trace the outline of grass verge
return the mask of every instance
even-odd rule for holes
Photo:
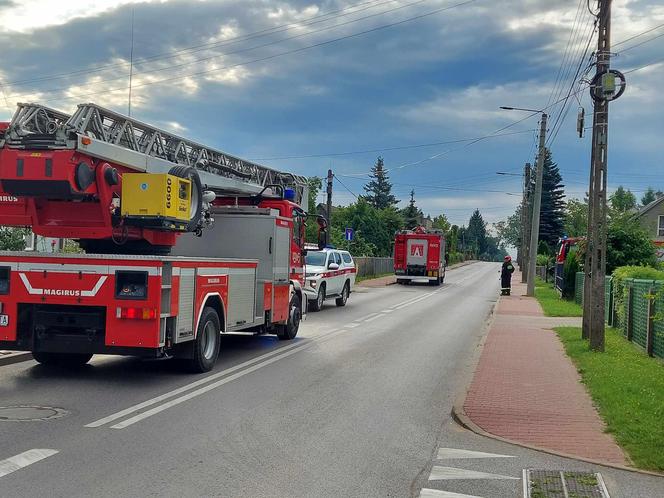
[[[662,363],[649,357],[623,338],[620,331],[610,328],[606,328],[606,351],[602,353],[591,352],[586,341],[581,338],[581,329],[576,327],[564,327],[555,329],[562,341],[568,354],[576,365],[589,392],[607,426],[607,432],[612,433],[617,442],[627,453],[636,467],[655,471],[664,472],[664,367]]]
[[[573,301],[561,299],[558,292],[553,286],[553,284],[545,282],[538,278],[536,281],[535,295],[541,306],[546,316],[553,317],[582,317],[582,307]]]

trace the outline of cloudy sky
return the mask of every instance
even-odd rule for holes
[[[534,156],[538,116],[499,110],[499,105],[547,109],[551,116],[549,131],[554,159],[559,163],[570,198],[582,196],[587,186],[591,136],[579,139],[575,132],[577,110],[583,105],[590,126],[592,110],[587,92],[572,84],[578,68],[584,75],[596,38],[589,45],[594,20],[584,0],[62,0],[0,0],[0,44],[2,48],[0,120],[10,118],[16,102],[36,101],[71,113],[80,102],[93,102],[127,112],[133,15],[133,56],[132,115],[223,150],[300,174],[324,176],[330,166],[341,181],[335,185],[335,203],[348,203],[361,192],[368,171],[378,155],[383,156],[399,197],[405,200],[414,188],[418,205],[433,216],[444,212],[453,223],[464,224],[475,207],[492,223],[508,216],[520,200],[521,180],[518,176],[496,175],[497,171],[518,174]],[[647,186],[664,189],[662,81],[664,77],[664,5],[661,0],[613,0],[613,67],[628,72],[628,89],[610,110],[609,186],[624,185],[640,196]],[[572,95],[565,110],[562,104],[571,87]]]

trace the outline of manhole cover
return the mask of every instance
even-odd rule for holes
[[[553,470],[529,469],[525,471],[528,494],[525,498],[547,498],[551,497],[560,498],[610,498],[600,473]]]
[[[27,421],[46,421],[59,418],[66,416],[69,412],[59,408],[39,406],[10,406],[8,407],[0,407],[0,422],[5,421],[14,421],[18,422]]]

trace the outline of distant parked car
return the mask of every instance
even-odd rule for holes
[[[322,307],[325,300],[334,298],[337,306],[344,307],[354,287],[357,269],[351,255],[348,251],[326,248],[326,249],[308,252],[305,258],[306,279],[304,291],[311,311],[319,311]]]

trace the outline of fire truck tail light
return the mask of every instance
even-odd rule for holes
[[[130,307],[117,307],[117,317],[123,319],[129,319],[148,320],[155,319],[157,315],[156,309],[152,308]]]
[[[0,295],[4,295],[9,294],[10,274],[10,267],[0,267]]]

